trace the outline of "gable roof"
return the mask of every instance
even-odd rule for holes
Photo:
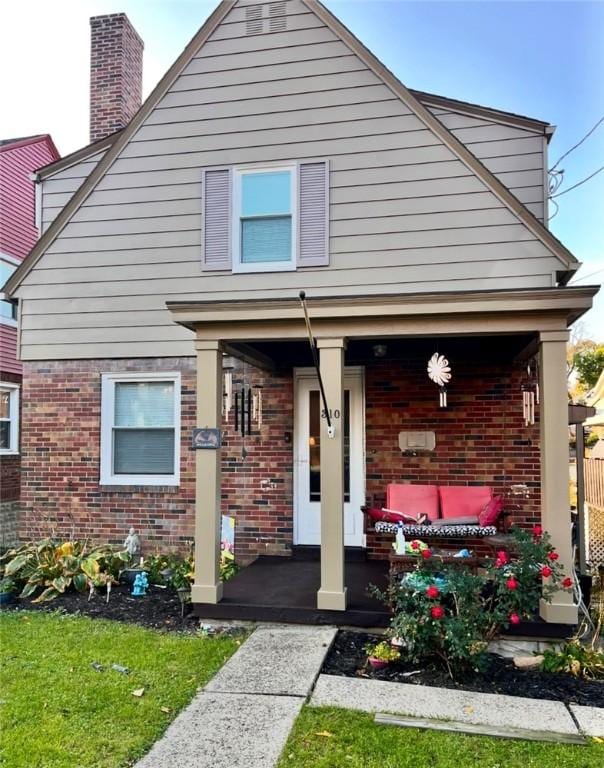
[[[364,63],[410,110],[430,130],[453,152],[516,217],[561,262],[561,271],[566,272],[567,280],[580,264],[570,251],[486,168],[468,148],[449,131],[392,72],[385,67],[330,11],[317,0],[301,0],[331,31],[361,59]],[[7,281],[4,290],[10,297],[13,293],[92,192],[132,137],[191,60],[233,7],[238,4],[238,0],[222,0],[153,90],[126,127],[115,138],[95,168],[61,211],[20,266]]]
[[[51,134],[39,134],[26,137],[22,137],[0,140],[0,152],[16,149],[20,147],[25,146],[43,141],[47,143],[58,159],[59,153],[50,135]]]

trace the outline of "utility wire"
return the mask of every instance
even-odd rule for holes
[[[555,211],[548,218],[548,222],[552,220],[559,212],[559,207],[558,203],[554,199],[550,198],[549,202],[551,202],[555,207]]]
[[[551,196],[550,199],[556,198],[561,196],[574,189],[580,186],[604,170],[604,166],[602,166],[585,178],[570,187],[569,187],[562,191]]]
[[[604,121],[604,116],[602,116],[584,137],[560,157],[550,170],[550,173],[554,171],[561,161],[582,144]]]
[[[588,279],[602,272],[604,272],[604,267],[592,272],[587,274],[587,275],[577,278],[577,280],[571,283],[574,285],[575,283]]]

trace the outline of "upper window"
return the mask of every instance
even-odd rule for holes
[[[104,374],[102,382],[101,441],[101,484],[120,485],[179,485],[180,445],[180,375],[176,373],[159,374]]]
[[[236,170],[234,178],[233,223],[233,266],[236,271],[254,271],[292,269],[295,265],[294,241],[295,223],[295,188],[296,178],[295,167],[263,169]]]
[[[0,383],[0,454],[17,454],[19,450],[19,389],[18,385],[7,383]]]
[[[207,271],[230,271],[242,273],[292,270],[297,268],[327,266],[329,262],[329,164],[325,159],[275,164],[270,166],[222,167],[203,169],[201,176],[202,214],[202,244],[201,267]]]
[[[7,256],[4,254],[0,254],[0,321],[11,325],[16,324],[17,312],[17,305],[4,299],[4,295],[1,291],[3,286],[17,268],[19,262],[12,257]]]

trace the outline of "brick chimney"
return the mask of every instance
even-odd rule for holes
[[[135,30],[125,13],[117,13],[92,17],[90,21],[91,31],[90,125],[90,141],[94,142],[124,127],[140,107],[142,99],[142,60],[144,43]]]

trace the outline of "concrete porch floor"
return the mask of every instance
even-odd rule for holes
[[[347,555],[345,568],[347,592],[347,609],[342,612],[317,609],[317,594],[320,584],[320,563],[311,552],[290,557],[262,556],[245,568],[224,584],[223,599],[217,605],[193,604],[193,614],[201,618],[214,619],[236,619],[243,620],[364,627],[387,627],[390,615],[382,603],[367,594],[368,585],[373,584],[383,589],[387,586],[388,563],[384,561],[370,561]]]

